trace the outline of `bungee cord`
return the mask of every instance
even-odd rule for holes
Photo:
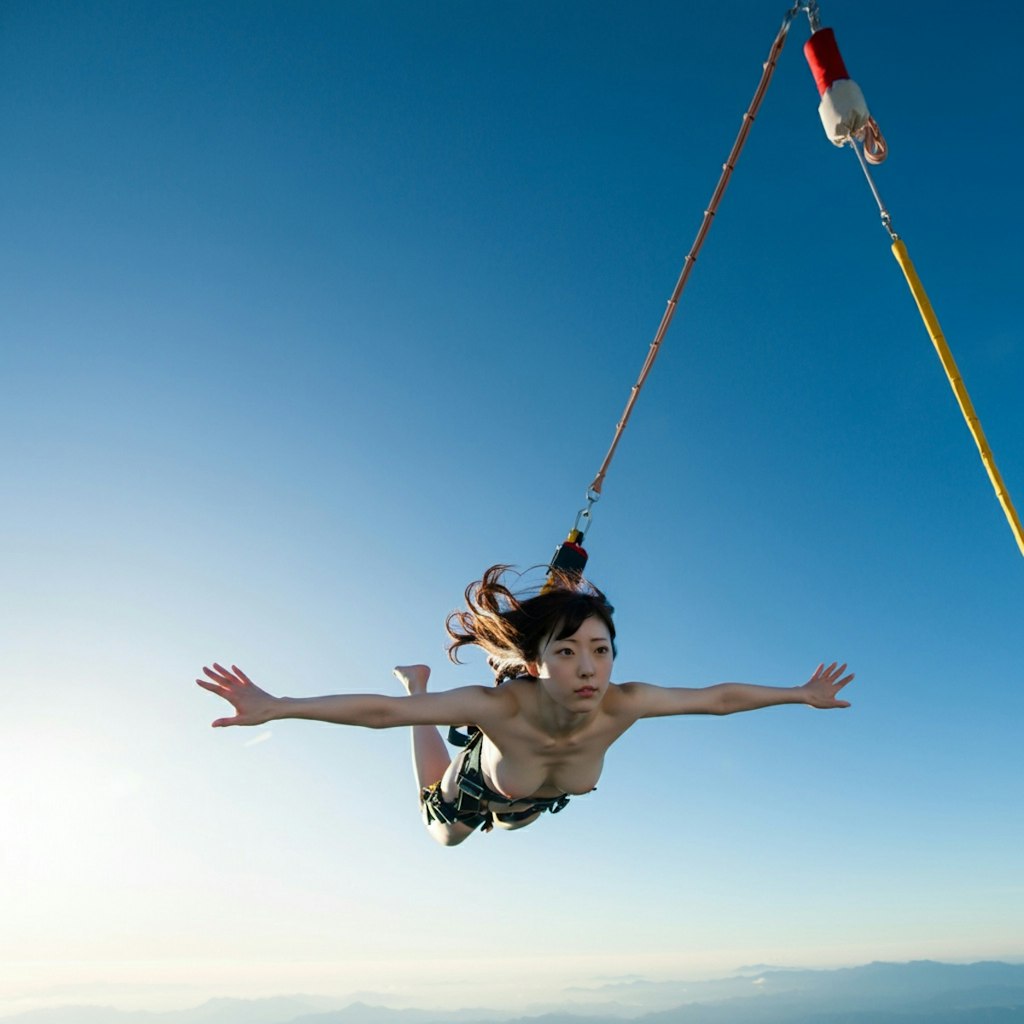
[[[925,327],[934,347],[994,490],[1020,551],[1024,556],[1024,533],[1019,516],[996,464],[994,457],[953,355],[905,245],[893,226],[891,216],[882,200],[870,172],[866,156],[858,146],[856,140],[851,140],[851,146],[857,157],[879,208],[882,224],[892,240],[891,250],[903,273]]]
[[[903,241],[894,229],[891,216],[882,199],[869,165],[882,163],[888,154],[888,148],[859,88],[848,75],[831,29],[819,29],[813,33],[804,50],[822,98],[819,111],[826,134],[836,146],[850,146],[856,156],[879,210],[882,224],[892,242],[891,250],[903,274],[980,456],[1020,552],[1024,556],[1024,530],[996,462],[951,350]]]
[[[700,225],[651,344],[637,380],[632,387],[624,410],[616,426],[612,442],[588,490],[588,498],[591,493],[600,496],[605,478],[640,393],[652,369],[683,292],[725,192],[776,69],[778,59],[784,46],[793,19],[807,4],[800,1],[788,11],[763,66],[761,77],[752,99],[742,118],[739,131],[727,158]]]
[[[807,15],[812,33],[803,50],[820,93],[819,115],[827,137],[837,147],[849,145],[856,154],[880,211],[883,226],[892,239],[892,252],[902,270],[1017,543],[1024,556],[1024,531],[999,471],[953,356],[904,244],[892,227],[892,222],[868,167],[882,163],[888,155],[888,146],[875,119],[871,115],[859,86],[850,78],[831,28],[821,28],[818,0],[799,0],[787,11],[764,64],[759,81],[728,156],[635,383],[631,387],[625,407],[615,427],[612,442],[586,492],[586,498],[565,541],[555,550],[546,587],[553,586],[559,574],[580,577],[589,556],[581,545],[592,522],[593,507],[601,497],[604,481],[643,387],[653,367],[681,297],[771,81],[794,18],[803,10]]]
[[[695,237],[669,299],[636,381],[632,386],[623,412],[617,422],[611,444],[586,492],[586,504],[578,511],[575,522],[566,539],[557,549],[550,565],[551,570],[574,574],[581,573],[587,561],[587,554],[581,545],[591,524],[593,507],[600,498],[604,481],[641,391],[654,365],[697,258],[700,252],[771,81],[794,18],[803,10],[816,17],[817,0],[798,0],[787,12],[763,65],[760,79],[746,111],[743,115],[740,128],[722,170]]]

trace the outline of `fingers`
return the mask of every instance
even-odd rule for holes
[[[248,687],[258,690],[248,677],[234,664],[229,671],[215,661],[211,667],[204,666],[203,671],[206,677],[194,680],[198,686],[227,700],[238,710],[246,702],[239,690]],[[217,728],[248,724],[241,712],[231,717],[219,718],[211,723],[212,727]]]
[[[849,708],[850,702],[838,699],[837,694],[856,677],[852,673],[846,674],[847,663],[833,662],[827,666],[823,663],[819,664],[807,686],[809,694],[813,694],[808,702],[814,706],[828,708]]]
[[[214,663],[213,667],[222,678],[229,680],[239,685],[244,685],[250,682],[234,665],[230,671],[217,663]]]
[[[212,668],[204,666],[203,671],[213,681],[222,686],[254,686],[252,682],[238,667],[233,665],[230,671],[218,663],[213,663]]]
[[[837,691],[848,684],[854,677],[853,672],[844,677],[843,674],[847,668],[846,662],[840,665],[833,663],[824,677],[829,684]]]
[[[847,668],[847,663],[841,663],[833,662],[826,667],[822,662],[817,668],[812,676],[812,680],[824,680],[833,685],[840,678]],[[844,685],[854,677],[852,673],[841,683]]]
[[[853,673],[843,676],[847,666],[846,662],[837,666],[835,662],[830,668],[833,670],[830,675],[829,682],[831,686],[833,695],[833,706],[837,708],[849,708],[851,705],[849,701],[839,700],[835,695],[850,682],[855,678]]]
[[[208,678],[197,678],[195,681],[198,686],[223,698],[236,705],[240,696],[237,691],[241,688],[255,686],[235,665],[230,672],[217,663],[213,663],[213,668],[204,666],[203,671]],[[216,726],[235,723],[235,719],[222,719],[212,724]]]
[[[219,665],[213,662],[213,668],[203,666],[203,673],[215,682],[223,686],[237,681]]]

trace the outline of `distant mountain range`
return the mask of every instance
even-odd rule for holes
[[[335,1001],[313,996],[288,996],[259,1000],[215,999],[189,1010],[170,1012],[127,1012],[105,1007],[75,1006],[37,1010],[0,1018],[0,1024],[497,1024],[619,1024],[628,1019],[640,1024],[1024,1024],[1024,966],[992,961],[963,965],[918,961],[903,964],[878,962],[858,967],[835,970],[746,969],[743,974],[716,981],[689,983],[628,982],[566,993],[573,1001],[539,1008],[531,1015],[510,1015],[507,1011],[483,1009],[444,1011],[395,1009],[358,1002],[339,1007]]]

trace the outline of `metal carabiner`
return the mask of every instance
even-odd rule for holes
[[[600,494],[592,488],[588,488],[586,494],[586,500],[587,504],[577,512],[573,528],[573,533],[578,534],[578,538],[574,543],[579,543],[586,535],[592,521],[591,511],[594,505],[600,499]]]
[[[806,12],[810,25],[812,35],[820,30],[820,13],[817,0],[797,0],[794,10],[794,15],[801,10]]]

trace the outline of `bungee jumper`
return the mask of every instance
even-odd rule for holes
[[[611,677],[616,649],[613,609],[604,594],[579,576],[553,571],[539,593],[515,593],[507,583],[510,568],[497,564],[466,590],[466,607],[448,616],[449,658],[457,663],[460,648],[473,645],[483,648],[495,677],[495,686],[468,686],[439,692],[427,691],[430,669],[425,665],[399,666],[393,670],[407,692],[403,697],[369,693],[310,697],[275,697],[254,683],[240,668],[212,664],[196,684],[230,702],[236,714],[213,721],[213,727],[254,726],[281,719],[300,719],[377,729],[412,727],[413,767],[424,824],[432,838],[444,846],[457,846],[477,830],[515,830],[535,822],[544,812],[559,813],[574,796],[594,791],[602,772],[605,754],[612,744],[642,719],[698,714],[723,715],[786,704],[828,709],[850,707],[838,694],[853,678],[844,664],[819,665],[805,684],[792,686],[765,686],[728,682],[701,688],[654,685],[642,682],[613,683]],[[452,759],[438,727],[470,728],[469,740]]]
[[[571,797],[595,790],[607,751],[615,741],[642,719],[695,714],[725,715],[790,703],[831,710],[850,707],[838,694],[854,678],[842,663],[819,664],[806,683],[798,685],[768,686],[729,682],[698,688],[612,681],[616,635],[612,607],[603,593],[582,576],[589,557],[583,545],[610,463],[654,362],[770,82],[794,17],[804,11],[811,22],[812,37],[804,49],[820,94],[819,114],[829,139],[837,146],[851,145],[865,172],[903,271],[1022,552],[1024,545],[1020,524],[930,304],[872,180],[868,165],[883,162],[889,149],[860,91],[847,72],[831,29],[820,29],[817,0],[797,0],[784,18],[741,126],[602,464],[586,492],[586,502],[548,567],[547,579],[540,589],[515,591],[509,583],[510,567],[496,564],[465,591],[465,607],[447,617],[448,657],[455,663],[463,646],[483,648],[494,675],[494,686],[470,686],[439,692],[428,691],[430,669],[424,665],[399,666],[393,671],[406,690],[405,696],[351,693],[316,697],[276,697],[254,683],[240,668],[213,663],[196,683],[232,704],[234,716],[214,720],[214,727],[253,726],[284,719],[301,719],[377,729],[411,727],[414,771],[424,823],[433,838],[446,847],[460,844],[478,829],[516,830],[565,808]],[[451,758],[439,728],[447,726],[459,751]]]

